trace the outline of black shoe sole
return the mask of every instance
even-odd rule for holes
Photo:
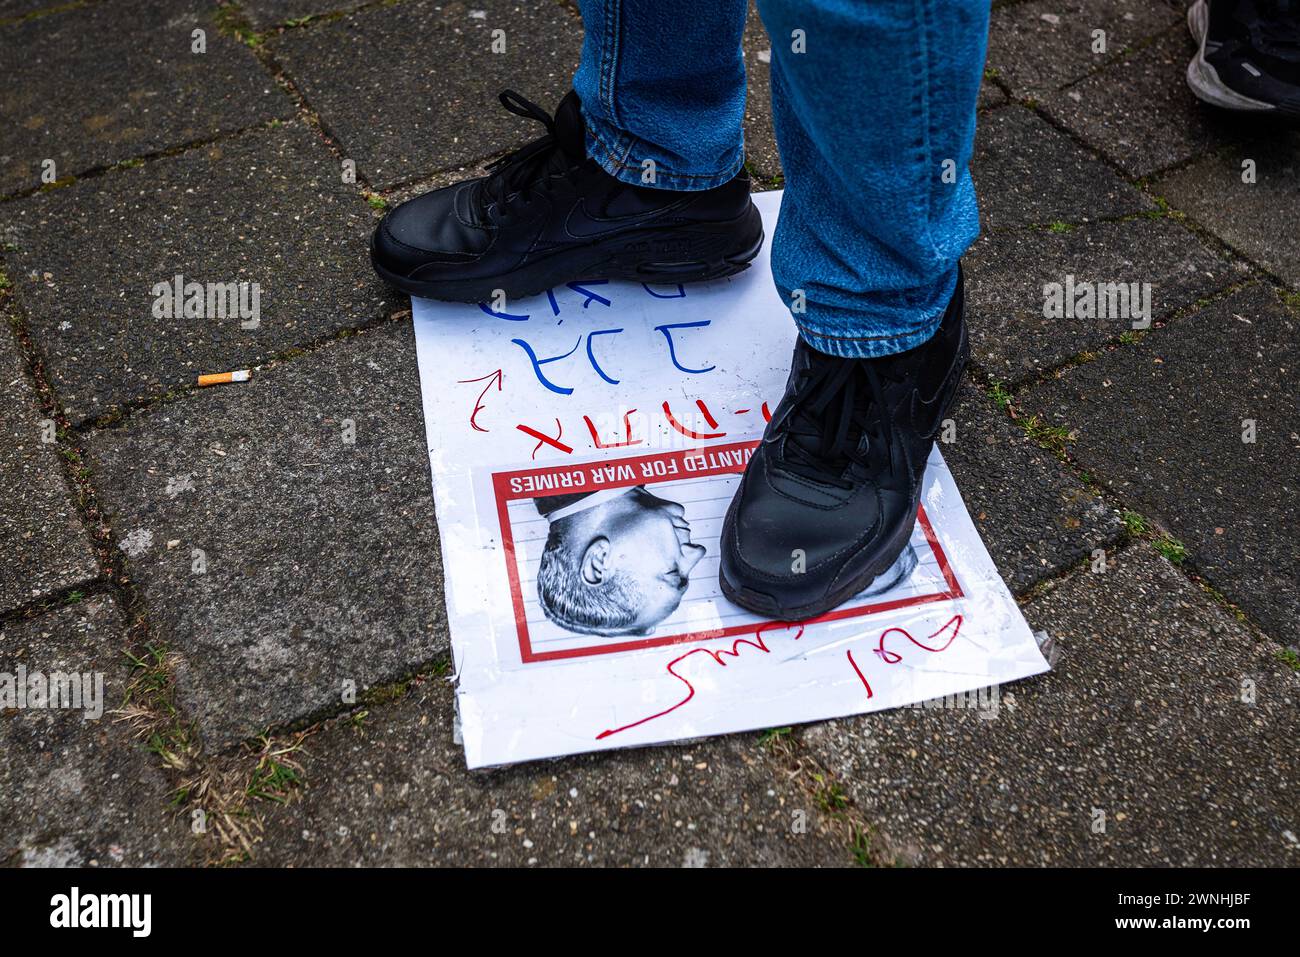
[[[677,227],[667,236],[664,230],[649,230],[558,252],[499,276],[458,280],[417,280],[393,274],[375,259],[373,237],[370,247],[372,265],[380,278],[393,287],[414,296],[454,302],[485,302],[504,292],[506,299],[521,299],[565,283],[585,279],[623,279],[651,283],[690,283],[722,278],[744,271],[758,254],[765,239],[760,214],[751,203],[749,211],[730,223]]]

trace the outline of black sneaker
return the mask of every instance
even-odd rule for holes
[[[799,339],[795,349],[787,389],[747,467],[724,522],[721,540],[720,586],[734,603],[762,615],[785,620],[802,620],[823,614],[866,588],[892,566],[910,540],[917,513],[923,475],[932,444],[951,403],[970,350],[965,332],[963,282],[959,271],[958,284],[934,338],[909,351],[875,360],[844,359],[817,352]]]
[[[404,203],[383,217],[371,240],[371,261],[382,280],[414,296],[468,302],[489,300],[501,289],[508,298],[524,297],[576,279],[623,278],[647,282],[688,282],[723,277],[744,270],[760,249],[763,239],[762,219],[750,199],[750,180],[744,171],[723,186],[701,191],[672,191],[625,184],[605,172],[585,153],[585,133],[578,97],[572,90],[561,102],[555,118],[510,90],[499,97],[509,111],[542,122],[548,134],[490,165],[489,175],[436,190]]]
[[[1213,106],[1241,112],[1272,113],[1290,120],[1300,120],[1300,0],[1197,0],[1188,11],[1188,26],[1200,47],[1187,68],[1187,82],[1197,97]]]

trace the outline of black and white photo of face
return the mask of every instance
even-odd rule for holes
[[[604,635],[645,635],[677,609],[689,583],[690,573],[707,551],[692,540],[683,505],[654,495],[641,485],[622,494],[552,522],[538,577],[539,599],[549,619],[571,631]]]

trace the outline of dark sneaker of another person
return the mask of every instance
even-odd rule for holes
[[[1197,97],[1213,106],[1235,111],[1274,115],[1290,121],[1300,120],[1300,0],[1197,0],[1188,12],[1188,26],[1200,47],[1187,68],[1187,81]]]
[[[561,101],[555,117],[509,90],[499,96],[507,110],[544,124],[547,134],[488,166],[489,175],[430,192],[398,206],[384,217],[371,239],[371,258],[378,275],[391,285],[414,296],[468,302],[492,300],[500,291],[508,298],[525,297],[577,279],[623,278],[646,282],[689,282],[723,277],[744,270],[763,244],[761,216],[751,202],[749,175],[743,171],[723,186],[701,191],[673,191],[626,184],[612,177],[586,155],[584,125],[577,95],[571,91]]]
[[[951,403],[969,354],[964,318],[963,282],[959,271],[957,288],[934,337],[908,352],[876,359],[843,359],[818,352],[798,340],[786,391],[749,463],[725,519],[721,539],[720,586],[729,600],[758,614],[784,620],[802,620],[823,614],[866,588],[895,563],[913,533],[927,457]]]

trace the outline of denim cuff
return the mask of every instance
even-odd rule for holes
[[[916,330],[884,336],[866,337],[850,337],[822,334],[815,331],[814,327],[795,321],[800,337],[812,348],[823,353],[844,358],[877,358],[907,351],[920,345],[932,338],[941,322],[942,312],[926,325]]]
[[[955,291],[957,273],[955,267],[936,287],[909,294],[868,294],[850,307],[807,301],[804,313],[792,315],[801,337],[808,345],[820,352],[844,358],[875,358],[900,353],[921,345],[935,335]],[[791,303],[791,290],[780,289],[786,303]]]
[[[606,172],[625,183],[653,188],[680,191],[695,191],[711,189],[729,182],[738,174],[744,163],[744,144],[739,145],[724,156],[722,168],[714,171],[696,171],[680,169],[672,160],[648,145],[638,137],[618,130],[590,117],[584,116],[586,128],[586,149],[589,157],[596,161]],[[647,158],[654,161],[654,182],[643,181],[645,169],[642,164]]]

